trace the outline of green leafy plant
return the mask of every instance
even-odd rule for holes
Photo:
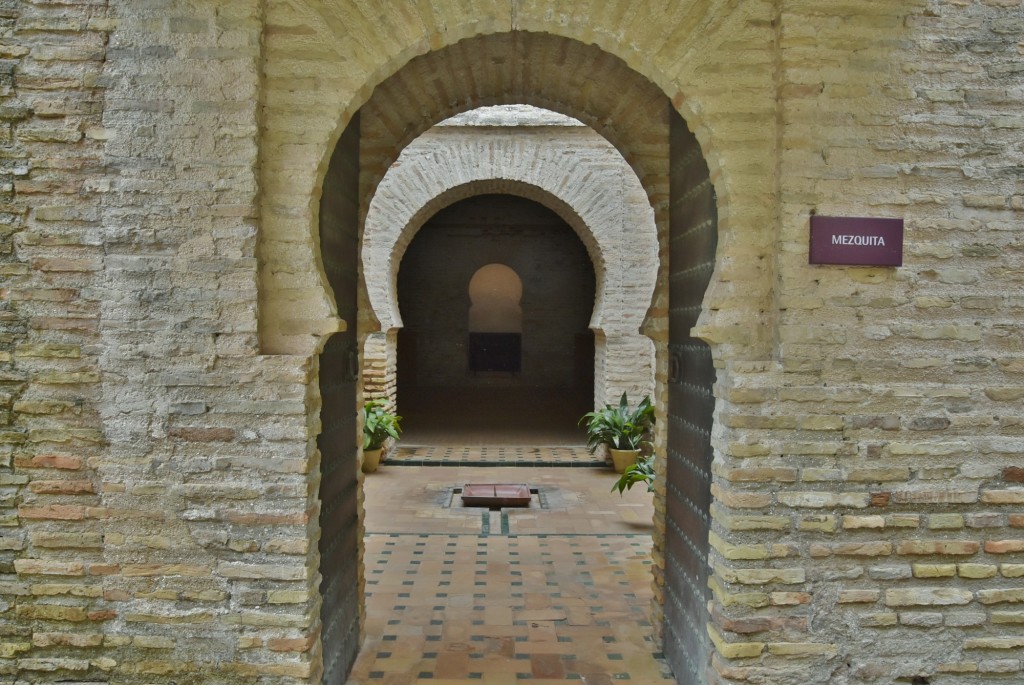
[[[634,485],[643,482],[647,483],[647,492],[653,492],[655,476],[654,469],[654,457],[651,455],[640,458],[634,463],[627,467],[612,487],[611,492],[618,491],[620,495],[626,490],[630,490]]]
[[[363,450],[372,450],[381,448],[389,437],[398,439],[400,434],[400,423],[401,417],[390,412],[386,403],[378,400],[369,400],[364,403],[363,444]]]
[[[617,406],[607,405],[602,409],[586,413],[578,423],[585,426],[588,438],[587,446],[591,454],[602,444],[616,450],[639,450],[646,442],[655,419],[654,410],[649,396],[645,396],[636,409],[630,409],[627,394],[623,393]]]

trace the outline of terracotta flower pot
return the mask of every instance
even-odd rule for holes
[[[640,450],[621,450],[609,448],[615,471],[618,473],[623,473],[625,469],[636,461],[640,453]]]
[[[365,473],[371,473],[377,470],[381,460],[382,448],[378,448],[371,450],[363,450],[363,456],[362,471]]]

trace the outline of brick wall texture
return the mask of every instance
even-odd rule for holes
[[[461,0],[0,0],[0,681],[26,683],[317,682],[321,670],[318,580],[318,349],[341,326],[318,251],[319,200],[334,145],[357,110],[365,121],[360,180],[365,204],[405,145],[450,114],[483,105],[523,102],[570,114],[604,135],[634,169],[655,212],[662,275],[643,330],[656,342],[658,403],[664,416],[668,151],[662,138],[670,102],[700,141],[719,200],[719,255],[696,333],[712,345],[717,369],[709,633],[714,648],[706,679],[714,683],[988,683],[1020,680],[1024,655],[1024,252],[1021,229],[1024,212],[1024,8],[1019,0],[693,0]],[[820,267],[805,263],[810,213],[906,218],[905,264],[898,268]]]

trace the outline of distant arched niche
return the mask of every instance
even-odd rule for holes
[[[521,301],[523,290],[522,281],[513,269],[503,264],[493,263],[479,268],[470,279],[469,294],[471,305],[469,311],[468,329],[472,333],[522,333],[522,314]]]

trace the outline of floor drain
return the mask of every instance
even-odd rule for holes
[[[528,506],[532,498],[531,489],[525,484],[487,484],[467,484],[463,486],[460,496],[465,506],[510,507],[514,506],[518,507]]]
[[[525,484],[468,484],[451,488],[447,503],[448,508],[484,508],[496,511],[506,508],[547,508],[545,495],[538,487],[531,487]]]

